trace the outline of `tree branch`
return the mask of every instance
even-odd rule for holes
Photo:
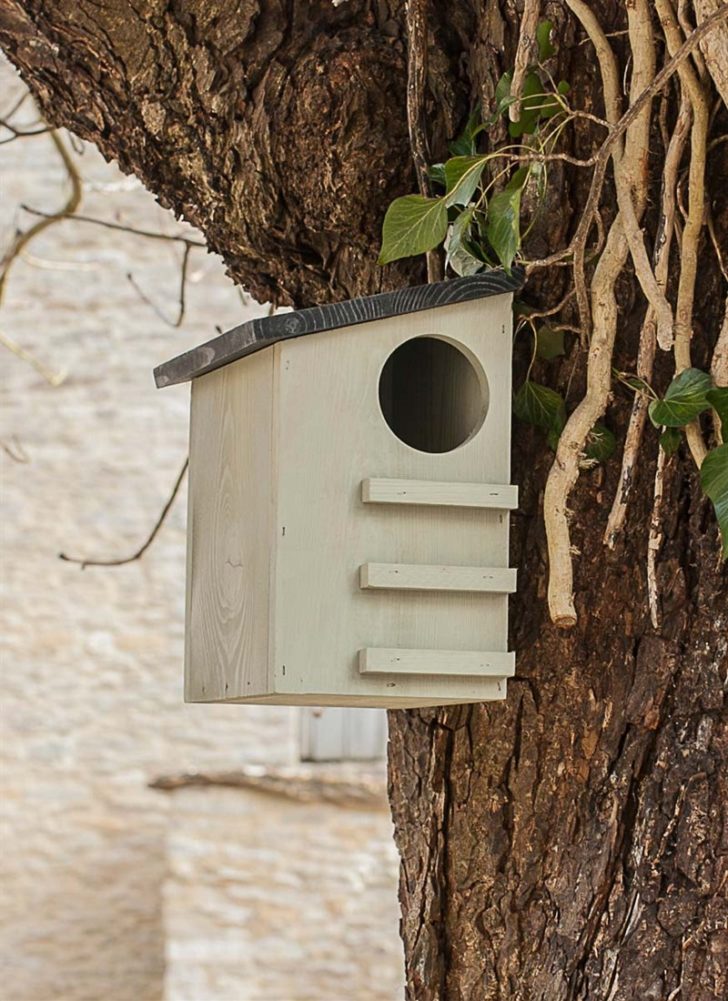
[[[53,213],[42,213],[43,217],[26,231],[18,233],[0,262],[0,305],[2,301],[9,271],[23,249],[39,234],[52,225],[74,213],[80,204],[82,195],[82,185],[80,176],[70,156],[57,132],[54,130],[48,133],[61,158],[71,185],[71,192],[66,202],[61,209]]]
[[[536,34],[540,9],[540,0],[525,0],[523,12],[521,19],[518,42],[514,63],[514,67],[510,90],[511,96],[514,100],[509,109],[509,117],[511,122],[517,122],[521,116],[521,100],[523,87],[529,66],[533,61],[533,55],[536,43]]]
[[[650,520],[647,555],[647,573],[648,601],[652,626],[657,631],[660,626],[659,591],[656,566],[657,558],[662,542],[662,508],[664,489],[664,477],[667,460],[667,455],[664,449],[658,446],[658,453],[654,484],[654,493],[652,510]]]
[[[58,558],[64,561],[80,565],[82,570],[89,566],[97,566],[108,567],[121,566],[141,559],[154,541],[166,519],[174,503],[188,468],[190,458],[186,458],[171,492],[156,522],[147,538],[137,550],[129,556],[120,558],[107,560],[91,558],[77,558],[60,553]]]
[[[127,273],[127,279],[139,296],[155,313],[164,323],[173,328],[179,328],[183,322],[186,306],[186,287],[189,256],[193,245],[186,240],[181,264],[177,316],[171,321],[156,304],[148,297],[135,280],[132,273]]]
[[[597,264],[591,286],[591,310],[593,317],[593,329],[587,362],[587,385],[585,395],[570,416],[560,437],[554,462],[548,476],[544,494],[544,513],[549,559],[548,603],[552,621],[561,628],[571,628],[577,621],[573,592],[573,573],[568,505],[568,498],[579,476],[579,462],[590,431],[606,410],[611,384],[612,355],[617,331],[618,311],[615,293],[615,283],[627,260],[629,245],[625,232],[625,216],[622,205],[609,231],[604,250]],[[607,118],[614,122],[619,116],[620,82],[610,45],[589,7],[581,0],[565,0],[595,42],[604,89]],[[644,47],[642,34],[637,32],[635,18],[643,16],[647,0],[638,0],[638,6],[630,20],[630,36],[635,64],[631,84],[631,98],[640,93],[645,77],[652,77],[654,70],[654,54]],[[628,162],[642,167],[649,145],[650,105],[644,100],[641,114],[632,117],[626,140]],[[646,182],[635,173],[628,180],[637,187],[638,208],[634,210],[631,191],[627,193],[633,216],[642,213],[646,199]]]
[[[411,150],[420,194],[426,197],[432,195],[428,174],[430,155],[426,125],[427,121],[425,99],[427,80],[428,47],[427,28],[427,0],[406,0],[405,9],[407,36],[407,119]],[[442,280],[442,262],[439,253],[434,250],[426,254],[429,283]]]
[[[662,182],[660,219],[655,244],[656,251],[655,274],[662,289],[666,286],[675,220],[677,175],[684,151],[692,115],[690,102],[683,96],[674,129],[667,146]],[[649,402],[645,393],[636,393],[625,440],[618,488],[608,520],[604,541],[609,548],[613,548],[624,524],[629,497],[633,486],[636,463],[642,440]],[[636,373],[644,383],[651,384],[657,343],[657,326],[652,308],[648,307],[640,334]]]
[[[708,103],[704,89],[691,65],[683,60],[677,68],[681,85],[689,100],[692,108],[691,146],[688,189],[688,212],[681,243],[681,261],[675,318],[675,337],[674,350],[676,375],[691,366],[692,318],[697,270],[698,250],[704,218],[705,190],[705,170],[709,121]],[[680,49],[681,33],[671,3],[667,0],[656,0],[655,4],[665,36],[668,50],[673,57]],[[699,469],[707,452],[698,421],[694,421],[686,427],[686,438],[695,463]],[[728,3],[722,13],[728,13]]]
[[[72,221],[95,225],[109,229],[143,237],[154,240],[177,242],[194,247],[207,248],[207,243],[180,235],[161,233],[157,231],[143,229],[109,221],[72,213],[66,214],[60,217],[33,208],[24,204],[22,208],[31,214],[47,219],[63,218]]]
[[[545,258],[529,262],[525,265],[527,272],[540,268],[552,266],[575,254],[575,249],[580,243],[585,245],[599,201],[612,148],[618,142],[645,107],[662,89],[703,38],[728,18],[728,3],[725,3],[699,26],[674,53],[649,86],[631,103],[629,108],[609,132],[596,156],[594,174],[581,219],[573,238],[566,247]]]

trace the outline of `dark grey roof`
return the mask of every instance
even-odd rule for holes
[[[156,385],[160,388],[188,381],[282,340],[385,318],[515,291],[522,287],[524,280],[523,268],[514,267],[510,275],[500,269],[442,282],[406,288],[391,292],[250,320],[191,350],[186,352],[155,368],[154,373]]]

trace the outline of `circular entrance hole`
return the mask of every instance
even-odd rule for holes
[[[383,367],[379,382],[379,399],[383,416],[390,429],[404,443],[422,452],[439,453],[451,451],[470,439],[482,426],[488,407],[488,390],[485,375],[476,361],[449,341],[434,336],[422,336],[406,341],[394,350]]]

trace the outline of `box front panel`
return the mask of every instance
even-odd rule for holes
[[[360,673],[361,650],[506,651],[507,638],[507,584],[499,592],[498,576],[472,568],[503,568],[508,566],[508,511],[496,508],[462,507],[455,503],[364,503],[361,483],[368,479],[508,484],[510,472],[511,341],[510,296],[374,322],[280,345],[280,417],[275,646],[273,659],[276,693],[340,696],[466,701],[504,696],[494,677]],[[447,372],[445,386],[429,385],[433,369],[422,364],[409,340],[429,336],[459,346],[474,363],[478,381],[461,379],[457,366]],[[387,361],[401,344],[407,344],[399,370],[388,376]],[[411,374],[415,390],[407,403],[407,381]],[[416,448],[401,439],[419,435]],[[418,415],[421,400],[431,401]]]

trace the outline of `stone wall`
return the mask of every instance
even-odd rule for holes
[[[185,496],[181,497],[145,559],[122,567],[82,569],[58,559],[59,553],[111,558],[132,552],[147,534],[170,490],[186,453],[188,386],[156,392],[150,372],[154,364],[252,315],[262,307],[243,303],[215,258],[196,248],[191,256],[185,324],[178,330],[163,321],[176,315],[182,245],[153,241],[76,222],[61,222],[34,241],[13,267],[0,311],[0,331],[64,379],[54,387],[29,363],[0,346],[3,376],[0,403],[2,563],[1,579],[2,737],[0,766],[3,830],[2,874],[2,997],[8,1001],[141,1001],[162,998],[165,954],[162,895],[170,798],[148,788],[148,782],[166,771],[238,768],[249,763],[290,764],[298,755],[297,716],[292,709],[182,705],[182,665]],[[32,217],[17,212],[21,201],[48,211],[62,204],[69,188],[53,145],[45,135],[1,147],[0,241],[5,247],[18,223],[27,226]],[[135,182],[87,148],[75,158],[85,182],[83,213],[172,234],[183,229]],[[386,813],[371,817],[374,866],[389,830]],[[9,106],[20,86],[6,65],[0,64],[0,91]],[[236,839],[234,818],[228,818],[229,851],[245,851],[245,838]],[[390,901],[395,891],[391,866],[379,889]],[[215,995],[186,994],[185,1001],[215,1001]],[[320,828],[330,842],[330,810]],[[198,855],[188,858],[192,883]],[[179,842],[175,842],[175,865],[182,865]],[[388,943],[396,932],[380,929]],[[128,272],[149,302],[134,290]],[[243,987],[237,1001],[249,1001]]]
[[[383,780],[365,786],[354,776],[343,783],[330,768],[322,776],[318,767],[288,771],[285,783],[270,769],[249,786],[250,774],[237,776],[239,784],[179,787],[174,791],[168,848],[169,870],[164,897],[164,917],[167,948],[166,1001],[189,1001],[189,997],[244,1001],[391,1001],[402,996],[402,969],[396,900],[391,886],[396,863]]]

